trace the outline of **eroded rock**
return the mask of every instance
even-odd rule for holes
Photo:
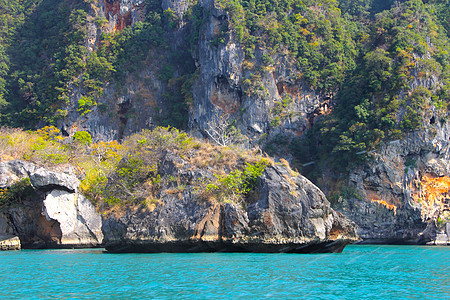
[[[70,173],[55,171],[41,167],[29,162],[21,160],[10,160],[12,161],[0,162],[0,188],[7,188],[12,184],[20,180],[29,177],[32,186],[36,189],[45,189],[50,190],[54,188],[64,189],[73,192],[77,191],[80,182],[73,173],[70,167],[67,168]]]
[[[21,248],[21,246],[20,239],[16,236],[11,235],[7,234],[0,234],[0,250],[20,250]]]
[[[60,245],[71,246],[95,246],[101,244],[103,237],[101,229],[102,223],[101,216],[95,210],[95,208],[83,195],[60,190],[53,190],[48,194],[43,202],[43,208],[42,213],[49,219],[55,220],[60,224],[61,234]]]
[[[450,226],[450,145],[449,140],[450,132],[449,123],[438,123],[429,128],[424,124],[425,130],[409,134],[404,140],[391,141],[375,152],[371,160],[365,165],[352,171],[350,175],[350,184],[361,197],[345,199],[336,204],[336,208],[341,211],[359,226],[358,233],[366,242],[377,243],[426,244],[449,244],[450,238],[448,227]]]
[[[23,179],[29,178],[31,186],[31,191],[25,195],[21,195],[18,199],[0,209],[0,234],[12,234],[19,237],[23,248],[50,248],[73,247],[92,247],[101,245],[103,237],[101,230],[102,224],[101,216],[95,211],[95,207],[83,196],[77,191],[80,184],[71,167],[66,168],[67,172],[39,167],[32,163],[19,160],[0,162],[0,188],[6,188]]]
[[[104,223],[105,245],[108,250],[114,252],[200,252],[223,251],[254,252],[340,252],[346,244],[357,240],[355,225],[344,217],[332,210],[328,201],[322,192],[307,179],[283,166],[267,167],[259,181],[257,190],[242,203],[213,202],[201,199],[195,194],[191,186],[186,186],[183,192],[177,195],[162,192],[160,202],[154,210],[130,210],[120,217],[111,216]],[[172,170],[169,166],[165,170]]]

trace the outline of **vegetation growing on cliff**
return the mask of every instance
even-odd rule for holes
[[[344,170],[366,159],[365,153],[375,149],[382,141],[398,139],[409,132],[446,119],[450,102],[449,94],[450,88],[448,84],[450,77],[449,60],[450,45],[445,30],[434,13],[435,6],[431,4],[424,4],[419,0],[411,0],[376,15],[373,23],[369,25],[364,49],[361,53],[358,66],[351,75],[346,79],[337,95],[337,105],[333,113],[321,119],[308,134],[306,141],[311,147],[298,146],[296,150],[299,156],[312,160],[321,160],[329,162],[338,170]],[[426,80],[430,82],[424,85],[420,83]]]
[[[146,130],[128,137],[121,144],[115,141],[92,143],[89,133],[81,131],[76,133],[73,138],[61,136],[59,130],[54,127],[46,127],[36,132],[25,132],[18,129],[1,128],[0,133],[0,160],[23,159],[44,166],[55,168],[65,167],[69,164],[75,167],[79,176],[82,180],[80,190],[102,211],[123,206],[136,206],[143,205],[150,208],[159,203],[159,199],[165,195],[183,193],[188,183],[190,193],[196,194],[197,198],[212,201],[227,201],[239,203],[256,187],[256,180],[271,161],[258,155],[253,151],[247,151],[239,148],[215,146],[195,139],[174,128],[166,127],[158,127],[152,131]],[[14,198],[19,188],[25,189],[25,184],[18,184],[17,188],[1,191],[0,200],[6,203]],[[199,175],[192,178],[185,178],[190,173]]]
[[[2,1],[0,17],[3,23],[0,27],[0,62],[0,83],[0,124],[18,126],[33,127],[39,122],[46,124],[54,122],[56,110],[68,100],[68,83],[80,74],[86,51],[84,44],[86,36],[86,5],[83,1],[63,0],[65,1],[45,0],[8,1]]]
[[[269,67],[274,65],[273,57],[280,53],[288,52],[291,56],[296,58],[300,72],[297,75],[299,79],[303,79],[316,89],[327,92],[334,91],[342,83],[346,72],[354,68],[357,51],[355,43],[356,36],[352,37],[353,24],[343,18],[337,1],[311,1],[289,0],[267,1],[243,0],[218,0],[217,5],[227,10],[231,18],[230,23],[237,37],[243,44],[247,60],[254,60],[258,48],[264,52],[262,59]]]
[[[153,60],[161,60],[159,52],[167,54],[166,32],[171,29],[169,17],[163,13],[160,0],[146,0],[146,18],[120,31],[107,34],[102,33],[95,51],[90,52],[86,47],[88,36],[88,25],[92,20],[91,1],[82,1],[66,0],[62,1],[46,0],[5,1],[0,11],[0,78],[0,124],[31,129],[45,125],[54,125],[57,120],[66,116],[69,112],[61,108],[66,107],[73,98],[75,90],[82,93],[77,105],[78,112],[82,115],[90,112],[93,107],[97,105],[97,99],[103,95],[105,85],[114,81],[119,87],[124,84],[127,76],[141,70],[143,66]],[[189,82],[192,77],[185,76],[180,84],[172,84],[170,89],[175,96],[168,94],[168,107],[173,103],[174,109],[165,123],[182,128],[186,128],[187,103],[181,90],[184,82]],[[172,71],[167,74],[166,82],[172,79],[175,68],[183,75],[190,74],[194,71],[186,58],[186,53],[172,52],[170,57],[161,59],[169,63],[160,68],[169,67]],[[94,23],[101,28],[105,20],[95,19]],[[177,115],[181,112],[183,116]]]
[[[449,39],[450,4],[448,0],[377,1],[373,0],[215,0],[215,6],[229,13],[210,45],[215,48],[225,43],[229,32],[238,42],[245,52],[244,73],[240,86],[247,96],[264,97],[268,94],[261,80],[263,72],[271,72],[282,57],[288,57],[296,63],[298,73],[291,76],[293,81],[308,83],[316,92],[333,97],[334,108],[331,114],[321,118],[301,140],[294,140],[291,149],[299,162],[322,161],[340,171],[367,158],[364,153],[370,152],[384,141],[399,138],[430,123],[446,120],[450,96]],[[107,20],[93,16],[91,1],[19,0],[1,0],[0,22],[0,124],[33,128],[49,125],[68,114],[62,107],[70,101],[78,100],[77,109],[81,116],[89,113],[102,95],[107,84],[114,83],[117,91],[126,83],[130,76],[136,76],[144,65],[157,69],[158,78],[163,86],[164,113],[153,119],[157,124],[185,129],[193,101],[192,87],[199,76],[193,58],[202,54],[196,53],[210,13],[196,1],[190,2],[190,6],[182,18],[170,9],[163,11],[160,0],[145,0],[145,18],[119,30],[99,36],[93,51],[86,49],[87,26],[93,22],[100,31]],[[283,109],[292,99],[285,97],[271,111],[270,127],[279,127],[287,117]],[[184,40],[172,41],[174,34],[183,25]],[[55,158],[47,157],[48,161],[66,161],[70,158],[58,154]],[[74,96],[75,90],[82,98]],[[180,43],[185,45],[169,47]]]
[[[29,178],[25,178],[11,185],[9,188],[3,189],[0,188],[0,208],[4,206],[8,206],[15,203],[20,203],[26,199],[29,195],[34,195],[34,191],[31,185]]]

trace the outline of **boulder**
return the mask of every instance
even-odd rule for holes
[[[40,167],[32,163],[20,160],[10,160],[12,161],[0,162],[0,188],[5,188],[18,181],[21,179],[28,177],[30,180],[32,186],[36,189],[41,189],[50,190],[54,188],[62,189],[74,192],[78,189],[80,182],[72,171],[71,173],[59,172]],[[68,168],[69,172],[73,169]]]
[[[162,192],[160,202],[154,210],[128,210],[123,216],[110,216],[103,224],[104,239],[106,250],[113,252],[210,252],[214,251],[247,252],[289,252],[300,253],[323,252],[341,252],[346,245],[357,240],[356,228],[353,223],[332,209],[324,194],[306,178],[281,165],[267,167],[260,179],[256,190],[242,203],[217,202],[200,199],[194,192],[192,188],[188,186],[178,195]]]
[[[20,239],[16,236],[8,234],[0,234],[0,249],[1,251],[8,250],[20,250],[21,248],[21,246]]]
[[[14,160],[0,163],[0,188],[7,188],[22,179],[29,178],[32,190],[28,195],[20,197],[20,201],[8,204],[0,209],[0,234],[13,234],[19,237],[23,248],[42,248],[93,247],[101,245],[103,237],[101,229],[102,225],[102,219],[88,199],[77,192],[80,183],[70,166],[63,171],[40,167],[32,163],[20,160]]]
[[[6,188],[10,186],[14,183],[28,176],[28,171],[37,168],[34,164],[24,161],[20,160],[10,160],[12,161],[0,162],[0,188]]]
[[[80,182],[76,176],[64,173],[50,171],[44,168],[38,168],[28,173],[32,186],[38,189],[49,189],[58,188],[67,190],[71,192],[76,192],[80,184]]]

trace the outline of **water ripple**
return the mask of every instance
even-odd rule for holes
[[[261,299],[265,298],[344,299],[381,299],[394,298],[411,299],[434,298],[450,299],[450,247],[382,246],[356,245],[348,246],[342,254],[253,254],[231,253],[169,254],[105,254],[100,250],[42,250],[10,252],[0,252],[0,270],[2,277],[0,284],[0,298],[29,299],[42,299],[46,298],[63,299],[140,299],[144,298],[161,299]]]

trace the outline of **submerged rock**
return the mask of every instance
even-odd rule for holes
[[[301,253],[324,252],[341,252],[346,245],[357,240],[355,224],[333,210],[323,193],[307,179],[283,166],[267,167],[259,181],[257,190],[241,203],[216,202],[199,199],[190,187],[186,187],[179,195],[164,193],[160,202],[153,211],[146,209],[134,211],[130,210],[120,217],[112,216],[104,221],[103,228],[106,249],[111,252],[212,252],[216,251],[229,252],[284,252]]]

